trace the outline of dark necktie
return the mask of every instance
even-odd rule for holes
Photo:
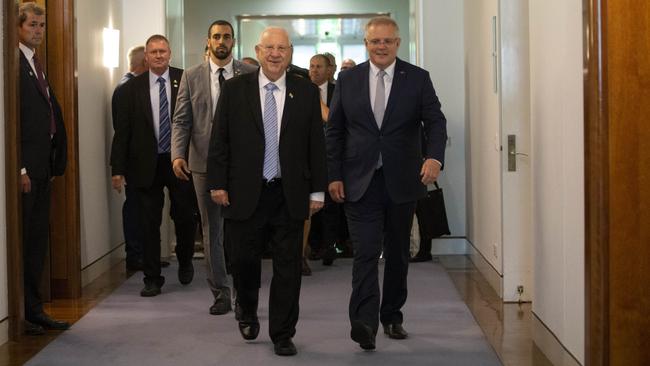
[[[224,68],[219,68],[218,70],[219,74],[218,78],[219,84],[220,91],[223,86],[224,81],[225,83],[225,78],[223,74],[225,70]]]
[[[41,92],[46,98],[48,102],[50,109],[50,134],[53,135],[56,133],[56,125],[51,101],[49,97],[48,90],[49,85],[46,79],[45,79],[43,70],[41,65],[35,53],[33,59],[35,69],[39,87]]]
[[[159,138],[158,147],[160,153],[166,153],[170,151],[171,131],[170,121],[169,114],[168,101],[166,93],[165,80],[163,77],[160,77],[156,80],[159,84]]]

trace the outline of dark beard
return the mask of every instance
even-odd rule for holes
[[[217,49],[215,49],[211,50],[211,52],[216,58],[220,60],[224,60],[228,58],[231,54],[232,50],[232,48],[228,49],[227,47],[225,52],[220,51],[218,47]]]

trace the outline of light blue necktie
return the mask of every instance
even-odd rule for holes
[[[384,77],[386,73],[383,69],[378,72],[376,90],[374,104],[373,112],[378,128],[381,129],[383,119],[385,112],[385,86]],[[382,159],[381,152],[380,152],[378,160],[376,167],[378,170],[383,164]]]
[[[265,147],[263,173],[263,177],[268,180],[270,180],[277,177],[278,172],[278,161],[279,157],[278,148],[278,137],[277,133],[278,129],[277,116],[277,107],[273,92],[279,88],[273,83],[269,83],[263,87],[266,91],[265,97],[263,121],[264,125]]]
[[[156,80],[159,84],[159,129],[158,152],[161,153],[166,153],[170,151],[171,131],[168,103],[165,85],[165,79],[162,77],[160,77]]]

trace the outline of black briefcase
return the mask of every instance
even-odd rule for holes
[[[419,200],[416,207],[416,214],[421,235],[427,238],[436,238],[441,236],[450,234],[443,195],[443,190],[439,187],[437,182],[434,182],[435,186],[434,190],[427,192],[427,196]]]

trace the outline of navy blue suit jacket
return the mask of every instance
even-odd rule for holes
[[[416,201],[426,195],[426,186],[421,183],[420,173],[424,158],[433,158],[444,164],[444,153],[446,141],[446,120],[427,71],[418,67],[397,59],[390,93],[381,129],[377,125],[373,114],[369,91],[369,80],[370,66],[368,61],[339,74],[330,108],[329,123],[326,131],[329,181],[343,181],[347,201],[355,202],[363,196],[376,169],[378,160],[381,152],[386,187],[390,198],[397,203]],[[426,146],[422,148],[422,133],[426,134]]]

